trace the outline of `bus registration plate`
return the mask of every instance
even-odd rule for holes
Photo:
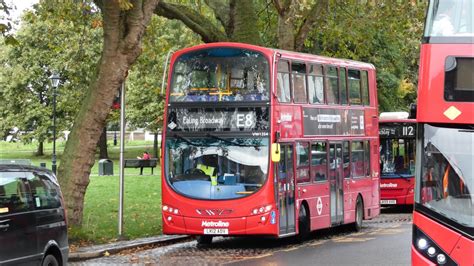
[[[392,204],[397,204],[397,201],[395,200],[380,200],[380,204],[389,204],[394,205]]]
[[[228,233],[228,229],[216,228],[204,228],[204,234],[211,235],[227,235]]]

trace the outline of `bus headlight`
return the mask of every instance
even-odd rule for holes
[[[433,247],[429,247],[427,251],[428,255],[431,257],[435,256],[436,252],[436,249]]]
[[[448,265],[457,265],[456,262],[451,259],[443,249],[442,249],[431,239],[415,225],[413,225],[413,246],[422,256],[430,261],[434,264],[441,265],[447,264]]]
[[[426,249],[428,245],[428,243],[426,239],[422,238],[420,238],[417,243],[418,248],[422,250]]]
[[[440,264],[445,264],[446,262],[446,256],[443,254],[438,254],[437,258],[437,262]]]
[[[180,213],[179,210],[180,209],[174,208],[172,207],[167,205],[163,205],[163,208],[162,206],[163,213],[168,213],[178,215]]]
[[[263,205],[265,206],[260,206],[253,209],[251,212],[252,215],[262,214],[267,213],[272,210],[272,205]]]

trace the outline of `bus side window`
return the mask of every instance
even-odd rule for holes
[[[364,162],[365,172],[365,176],[370,176],[370,141],[364,141]]]
[[[353,141],[351,145],[351,169],[352,177],[363,177],[364,175],[364,143],[361,141]]]
[[[309,102],[312,103],[324,104],[324,82],[323,69],[321,65],[310,65],[309,73],[307,78],[308,82],[308,94]]]
[[[289,63],[288,61],[280,60],[278,64],[277,86],[277,97],[279,102],[287,103],[290,102],[291,98],[290,91],[290,76]]]
[[[327,180],[327,147],[326,142],[316,142],[311,145],[311,172],[310,170],[313,180],[314,181],[323,181]]]
[[[349,90],[350,104],[357,105],[361,105],[362,101],[361,100],[361,93],[360,86],[361,88],[360,79],[360,71],[358,70],[349,69],[348,72]]]
[[[367,71],[361,71],[361,79],[362,95],[363,105],[368,106],[370,105],[370,101],[368,83],[368,76]]]
[[[338,72],[337,67],[333,66],[328,66],[326,69],[326,80],[327,88],[326,86],[327,98],[327,103],[330,104],[337,104],[339,103],[338,80]]]
[[[307,103],[306,84],[306,64],[304,63],[292,63],[292,83],[293,93],[292,92],[294,104],[295,103]]]
[[[350,154],[349,141],[344,141],[343,144],[343,166],[344,178],[350,178]]]
[[[308,182],[310,181],[309,160],[309,144],[307,143],[299,143],[299,141],[296,145],[296,149],[297,169],[296,174],[297,172],[297,183],[301,183]]]
[[[346,105],[348,104],[347,85],[346,72],[346,68],[340,68],[339,71],[339,75],[340,93],[340,103],[344,105]]]

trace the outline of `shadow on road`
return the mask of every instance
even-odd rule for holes
[[[412,213],[413,211],[413,205],[402,205],[402,206],[384,207],[381,208],[381,213],[386,214],[403,213]]]

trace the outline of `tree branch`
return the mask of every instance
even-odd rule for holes
[[[227,36],[231,36],[233,31],[233,21],[230,15],[230,0],[205,0],[206,5],[210,7],[213,11],[218,21],[220,21],[223,26],[225,29]]]
[[[285,15],[284,14],[284,11],[281,5],[280,0],[273,0],[274,6],[277,11],[277,13],[281,16]]]
[[[160,2],[155,10],[155,14],[165,17],[169,19],[176,19],[181,21],[192,30],[201,36],[202,40],[207,43],[214,42],[224,41],[228,40],[227,36],[218,28],[213,25],[211,21],[200,14],[194,10],[186,6],[182,5],[167,3],[160,1]]]

